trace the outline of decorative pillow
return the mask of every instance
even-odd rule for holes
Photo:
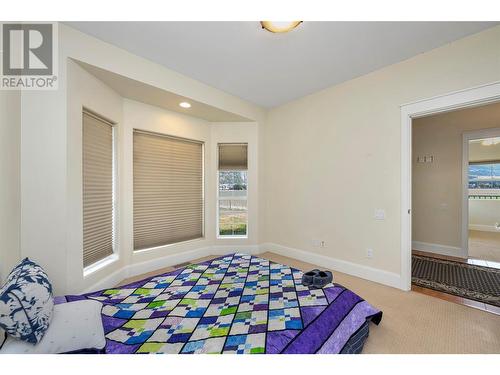
[[[46,354],[69,353],[103,353],[106,343],[101,315],[102,305],[99,301],[91,300],[83,300],[55,305],[51,324],[41,341],[36,346],[12,337],[8,337],[3,347],[0,351],[0,354]]]
[[[52,287],[43,269],[38,265],[26,258],[17,266],[13,270],[8,277],[6,282],[0,291],[0,328],[2,328],[10,335],[31,343],[36,344],[41,340],[51,321],[54,304],[52,294]]]

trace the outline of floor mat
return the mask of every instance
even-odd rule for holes
[[[492,268],[472,265],[458,262],[427,257],[412,255],[412,281],[415,285],[447,293],[466,298],[497,306],[500,306],[500,270]]]

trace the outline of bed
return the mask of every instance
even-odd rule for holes
[[[235,353],[239,354],[254,353],[276,354],[285,353],[360,353],[368,336],[370,322],[379,324],[383,314],[357,295],[339,284],[330,284],[322,289],[315,289],[301,285],[302,271],[255,256],[238,253],[220,257],[119,287],[81,295],[69,295],[58,299],[58,303],[87,299],[99,300],[103,305],[101,313],[106,340],[105,353],[176,353]]]

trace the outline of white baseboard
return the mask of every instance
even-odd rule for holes
[[[100,290],[113,287],[115,286],[123,280],[127,278],[127,267],[123,267],[113,272],[109,275],[95,283],[91,286],[85,289],[81,292],[82,294]]]
[[[469,224],[469,230],[483,231],[490,232],[496,232],[500,233],[500,229],[497,229],[497,227],[493,225],[487,225],[473,224]]]
[[[260,245],[252,245],[236,246],[228,245],[203,247],[198,249],[187,251],[126,266],[112,273],[98,282],[85,289],[82,293],[86,293],[116,286],[125,279],[146,273],[163,268],[190,261],[194,259],[212,255],[222,255],[239,252],[255,255],[268,251],[337,271],[400,289],[406,289],[401,284],[401,278],[399,274],[394,273],[325,256],[306,251],[295,249],[272,243],[265,243]]]
[[[433,253],[442,255],[458,257],[467,258],[467,254],[466,254],[464,249],[457,247],[445,245],[429,243],[417,241],[412,241],[412,249],[415,250]]]
[[[217,255],[223,255],[238,252],[252,255],[256,255],[260,253],[261,253],[259,245],[244,245],[240,246],[226,245],[215,245],[213,246],[212,247],[212,253],[210,254]]]
[[[248,245],[238,246],[226,245],[218,246],[216,245],[182,252],[161,257],[138,263],[128,265],[112,273],[86,289],[81,293],[86,293],[116,286],[122,281],[128,278],[136,276],[160,269],[191,261],[191,260],[211,255],[222,255],[239,252],[255,255],[260,253],[260,246],[256,245]]]
[[[273,243],[265,243],[260,246],[262,251],[268,251],[309,263],[325,268],[344,273],[389,286],[400,289],[407,289],[401,285],[401,278],[399,274],[394,273],[379,269],[329,257],[307,251],[291,248]]]

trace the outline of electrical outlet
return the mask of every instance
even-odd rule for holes
[[[326,246],[326,242],[324,240],[316,239],[312,239],[312,245],[315,247],[325,248]]]
[[[373,258],[373,249],[370,249],[370,248],[366,250],[366,257],[369,258]]]

